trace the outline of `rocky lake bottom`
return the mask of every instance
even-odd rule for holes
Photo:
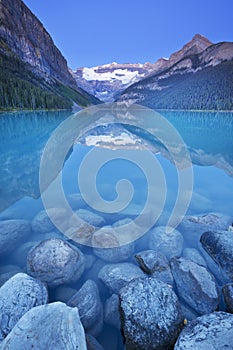
[[[233,349],[233,214],[231,202],[233,193],[233,146],[232,141],[233,121],[231,114],[189,114],[165,113],[166,117],[175,125],[186,142],[193,162],[194,184],[191,201],[184,217],[174,230],[168,232],[167,224],[177,193],[174,166],[162,151],[156,156],[166,174],[167,186],[167,198],[162,213],[154,225],[142,236],[124,245],[118,245],[117,231],[127,229],[127,225],[134,221],[146,198],[146,186],[140,170],[125,161],[119,160],[105,167],[97,179],[97,185],[102,196],[109,200],[116,198],[115,184],[123,176],[131,178],[135,192],[131,204],[119,213],[102,213],[90,208],[77,187],[77,171],[83,158],[91,149],[85,145],[76,145],[65,162],[62,181],[66,198],[76,218],[70,217],[67,210],[57,205],[46,211],[39,195],[38,183],[39,161],[43,148],[51,133],[68,115],[64,113],[29,113],[1,115],[0,128],[3,138],[1,148],[0,276],[0,350],[26,349],[136,350]],[[142,218],[146,223],[154,211],[153,205]],[[63,225],[66,234],[57,228],[53,220]],[[110,244],[111,248],[101,247],[102,239]],[[77,226],[77,216],[86,222]]]

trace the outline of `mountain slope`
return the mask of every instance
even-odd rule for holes
[[[137,83],[132,85],[124,91],[118,99],[118,101],[123,101],[129,103],[138,103],[152,108],[165,109],[203,109],[226,110],[233,110],[233,104],[232,88],[233,78],[233,43],[219,43],[208,46],[202,53],[184,55],[181,59],[174,64],[153,74]]]
[[[74,72],[72,72],[73,77],[76,79],[77,85],[105,102],[113,101],[127,87],[151,74],[159,72],[170,67],[183,58],[188,55],[197,54],[201,52],[212,44],[209,40],[200,34],[196,34],[191,41],[184,45],[182,49],[172,54],[169,59],[161,58],[154,63],[134,64],[119,64],[114,62],[110,64],[88,68],[79,68]]]
[[[23,108],[71,108],[74,102],[83,106],[94,103],[98,103],[99,101],[82,90],[77,88],[76,83],[68,69],[66,60],[54,44],[52,39],[41,23],[24,4],[21,0],[0,0],[0,84],[1,98],[0,109]]]
[[[72,72],[73,76],[76,80],[78,86],[83,89],[94,95],[101,100],[107,102],[113,101],[116,94],[121,92],[128,86],[137,81],[143,78],[153,71],[153,63],[137,64],[120,64],[113,62],[114,63],[89,68],[83,67],[84,68],[79,68],[74,72]]]

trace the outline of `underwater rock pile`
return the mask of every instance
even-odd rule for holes
[[[141,238],[125,246],[106,248],[85,246],[58,231],[45,211],[39,211],[32,220],[7,219],[0,222],[0,350],[28,349],[85,350],[147,350],[232,349],[233,339],[233,243],[232,218],[218,213],[212,213],[185,217],[179,226],[169,234],[165,227],[156,225]],[[106,236],[109,241],[117,241],[117,237],[113,237],[111,227],[117,227],[131,221],[132,217],[123,218],[119,221],[111,221],[91,212],[82,203],[76,212],[87,224],[79,227],[72,226],[72,230],[90,241],[96,241]],[[59,208],[52,208],[51,212],[63,222],[68,231],[70,223],[66,221],[65,212]],[[80,197],[73,194],[72,200],[80,204]]]

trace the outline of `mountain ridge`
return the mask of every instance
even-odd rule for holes
[[[138,103],[152,108],[173,109],[214,109],[233,110],[232,92],[233,70],[233,43],[229,42],[223,42],[215,44],[208,45],[206,49],[197,54],[191,54],[184,56],[172,65],[151,74],[147,77],[129,87],[119,96],[118,101],[129,103]]]
[[[82,106],[87,106],[93,103],[99,103],[99,101],[88,93],[77,87],[76,83],[68,69],[66,60],[54,43],[53,40],[42,24],[24,3],[20,0],[14,0],[13,4],[11,0],[0,0],[0,89],[1,93],[0,100],[0,109],[62,109],[72,108],[72,104],[78,104]]]
[[[149,62],[141,63],[126,63],[122,64],[114,62],[107,64],[96,66],[90,68],[84,67],[79,68],[75,71],[72,74],[76,81],[77,85],[105,102],[111,102],[125,89],[129,86],[154,73],[164,70],[180,60],[188,54],[194,54],[199,53],[208,47],[212,45],[212,42],[208,40],[204,35],[197,34],[179,50],[171,54],[169,58],[160,58],[154,63]]]

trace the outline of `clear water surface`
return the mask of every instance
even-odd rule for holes
[[[0,172],[0,220],[17,218],[31,220],[43,208],[38,184],[40,159],[46,143],[53,131],[63,121],[69,116],[70,112],[28,112],[0,113],[0,133],[1,137],[0,150],[1,167]],[[159,112],[174,125],[187,145],[193,163],[194,179],[194,190],[192,200],[188,209],[187,213],[192,215],[214,211],[233,216],[232,200],[233,196],[233,113],[221,112],[183,112],[163,111]],[[119,159],[108,163],[99,171],[97,178],[97,188],[102,197],[110,201],[117,197],[115,187],[118,180],[125,178],[131,181],[134,188],[134,193],[131,206],[142,206],[146,199],[146,180],[141,170],[134,164],[125,160]],[[83,158],[92,148],[77,143],[71,151],[65,162],[63,172],[63,183],[64,191],[67,197],[71,194],[79,192],[77,176],[79,166]],[[166,177],[167,187],[167,197],[165,205],[165,212],[171,211],[177,194],[177,175],[175,167],[168,158],[164,157],[160,152],[155,155],[160,163]],[[105,326],[103,332],[98,338],[106,350],[123,349],[120,333],[110,326]],[[94,273],[89,271],[82,278],[79,283],[72,287],[79,288],[87,278],[97,278],[98,270]],[[5,265],[15,265],[13,254],[6,259],[0,259],[0,268]],[[107,224],[112,224],[116,217],[103,214]],[[103,299],[109,294],[99,282],[101,295]],[[54,291],[50,291],[51,301],[56,299]],[[84,252],[92,253],[91,248],[82,247]],[[21,268],[25,270],[26,258],[21,264]],[[122,217],[129,215],[130,205]]]

